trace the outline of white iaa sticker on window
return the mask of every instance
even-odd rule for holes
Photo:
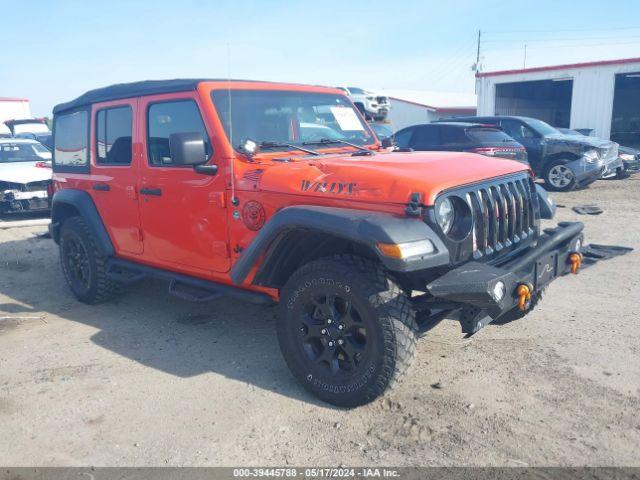
[[[354,110],[351,108],[345,107],[334,106],[330,107],[331,111],[335,118],[341,130],[346,131],[363,131],[364,129]]]

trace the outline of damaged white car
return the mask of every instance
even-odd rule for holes
[[[0,214],[40,210],[47,210],[50,206],[50,199],[49,190],[51,186],[52,173],[51,164],[51,152],[38,142],[33,140],[12,138],[0,138]]]

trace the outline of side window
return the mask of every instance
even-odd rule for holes
[[[464,128],[461,128],[449,126],[440,126],[440,145],[444,146],[449,145],[459,145],[464,144],[469,142],[465,134]]]
[[[528,127],[521,123],[517,121],[511,120],[501,120],[501,124],[503,131],[516,140],[528,138],[535,138],[535,134]]]
[[[88,126],[89,116],[87,110],[82,110],[69,113],[56,115],[54,122],[54,141],[53,164],[54,168],[61,167],[59,170],[64,169],[83,170],[88,167],[88,153],[89,149],[88,138]]]
[[[407,128],[397,132],[394,136],[396,145],[401,148],[405,148],[409,147],[409,144],[412,136],[415,129],[413,128]]]
[[[169,166],[173,164],[170,148],[169,138],[171,134],[178,133],[197,132],[201,134],[205,140],[206,153],[210,156],[212,152],[211,145],[201,116],[195,101],[191,100],[180,100],[151,104],[148,109],[147,124],[147,140],[148,160],[151,166]]]
[[[132,109],[128,106],[100,109],[96,116],[96,148],[97,156],[96,160],[98,164],[113,165],[130,165],[132,160]]]
[[[417,150],[428,150],[438,146],[439,142],[438,128],[434,125],[429,126],[425,126],[417,127],[411,141],[411,147]]]

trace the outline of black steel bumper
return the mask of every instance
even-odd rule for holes
[[[571,269],[569,258],[571,254],[579,251],[583,241],[583,224],[579,222],[560,222],[556,228],[546,230],[540,237],[536,246],[522,252],[518,257],[500,265],[492,265],[476,262],[470,262],[449,272],[428,284],[426,287],[431,296],[456,310],[464,333],[472,334],[504,314],[518,307],[518,287],[523,284],[529,285],[534,293],[539,291],[558,277],[570,273]],[[504,286],[504,294],[501,299],[496,292],[500,292],[500,281]]]

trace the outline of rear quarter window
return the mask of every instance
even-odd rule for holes
[[[88,171],[89,165],[89,114],[87,110],[82,110],[69,113],[57,114],[54,120],[54,141],[53,166],[55,171]]]
[[[514,140],[501,130],[493,129],[468,129],[466,133],[469,138],[474,141],[482,143],[490,143],[511,142]]]

